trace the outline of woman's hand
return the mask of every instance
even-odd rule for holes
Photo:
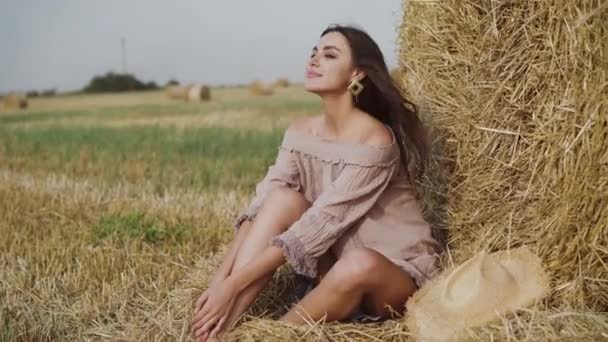
[[[208,289],[206,289],[196,302],[194,316],[192,320],[192,333],[197,340],[202,337],[213,336],[222,329],[224,323],[231,311],[237,296],[236,288],[232,281],[228,279],[221,281],[212,283]],[[215,328],[211,332],[209,331],[215,324]]]
[[[211,279],[207,288],[199,297],[195,304],[195,306],[193,312],[193,317],[201,309],[209,293],[209,292],[213,292],[215,288],[217,288],[223,282],[225,278],[218,278],[214,277],[212,280]]]

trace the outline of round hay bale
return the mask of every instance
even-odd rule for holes
[[[166,87],[165,92],[168,98],[173,99],[183,100],[187,100],[188,94],[188,87],[184,86],[176,85],[171,85]]]
[[[187,88],[187,101],[191,102],[195,102],[206,101],[210,100],[210,89],[208,86],[199,84],[190,84]]]
[[[3,107],[6,109],[23,109],[27,108],[28,104],[28,103],[27,99],[25,95],[14,92],[5,95],[2,99]]]
[[[274,88],[285,88],[289,87],[290,83],[288,79],[286,78],[280,78],[276,80],[274,84]]]
[[[447,228],[449,253],[454,263],[462,262],[484,247],[491,251],[528,245],[542,258],[556,285],[546,305],[608,311],[608,214],[608,116],[604,115],[608,104],[606,81],[608,7],[591,0],[574,1],[500,2],[489,0],[447,0],[439,2],[405,1],[403,24],[400,30],[400,63],[420,102],[429,103],[431,113],[429,117],[437,138],[435,170],[424,183],[426,202],[443,206],[428,208],[428,212],[443,212],[441,225]],[[445,178],[445,182],[434,179],[438,174]]]
[[[251,93],[255,95],[264,96],[272,95],[274,92],[272,85],[269,85],[262,82],[258,80],[256,80],[251,83],[249,88],[250,88]]]

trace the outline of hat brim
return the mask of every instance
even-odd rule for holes
[[[547,295],[550,281],[549,276],[543,268],[540,258],[531,252],[525,245],[524,247],[490,253],[492,257],[499,262],[513,274],[519,288],[516,295],[504,305],[494,310],[463,312],[455,313],[447,309],[441,302],[441,296],[442,284],[451,273],[461,265],[455,266],[445,270],[429,281],[409,299],[407,303],[406,324],[411,332],[417,339],[425,341],[440,340],[455,340],[464,329],[481,325],[497,318],[503,314],[528,306]]]

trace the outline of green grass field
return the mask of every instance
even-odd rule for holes
[[[205,276],[211,272],[215,253],[232,238],[232,217],[249,202],[255,186],[273,161],[285,127],[296,117],[315,115],[321,110],[318,98],[297,87],[289,87],[267,97],[254,97],[244,88],[212,90],[212,102],[188,103],[167,99],[162,92],[92,95],[76,95],[32,99],[26,111],[0,113],[0,279],[0,340],[57,340],[110,339],[114,340],[187,339],[191,298],[205,286]]]

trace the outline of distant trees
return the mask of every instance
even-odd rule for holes
[[[171,79],[166,83],[166,87],[171,86],[178,86],[180,84],[177,80],[173,79]]]
[[[56,95],[56,89],[54,88],[49,88],[51,89],[39,90],[41,91],[35,90],[30,90],[26,92],[26,95],[29,99],[29,97],[48,96],[52,96]]]
[[[83,88],[83,92],[91,93],[96,92],[120,92],[138,90],[152,90],[159,89],[158,85],[153,81],[145,83],[137,79],[134,75],[126,73],[119,73],[109,72],[101,76],[96,76],[92,78],[88,85]]]

